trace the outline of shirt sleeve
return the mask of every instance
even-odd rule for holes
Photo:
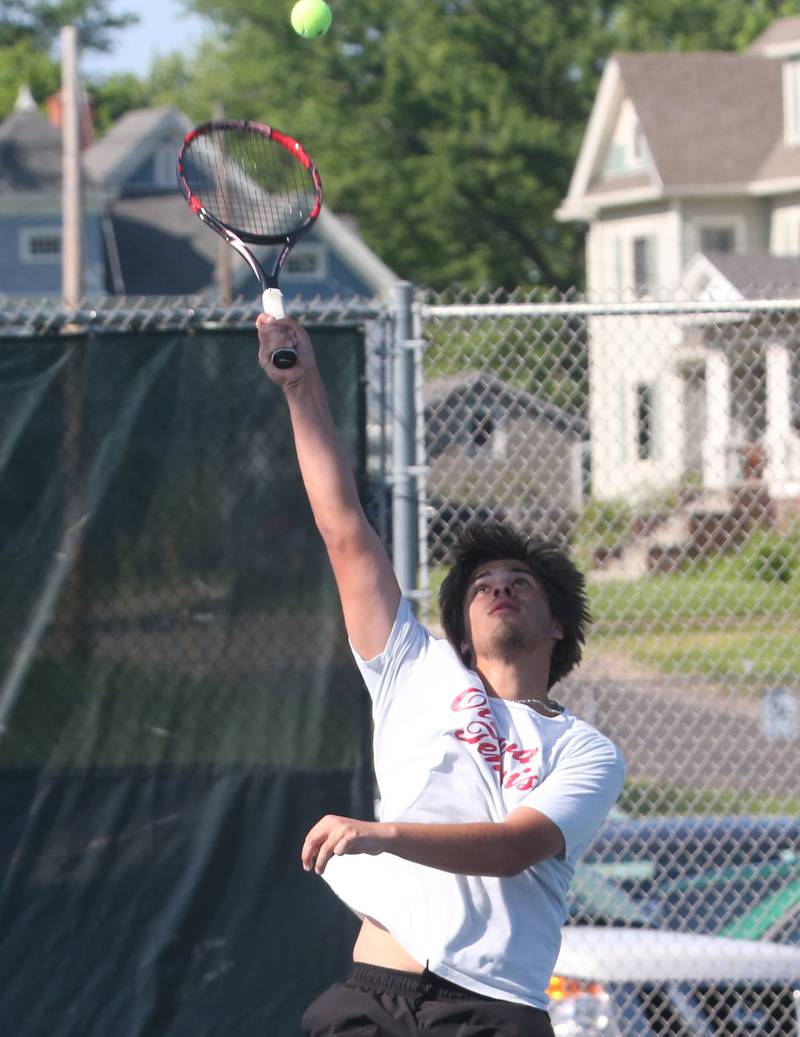
[[[369,660],[364,660],[350,643],[350,647],[357,666],[372,699],[374,713],[383,712],[396,688],[403,682],[420,658],[426,653],[431,637],[430,633],[416,618],[407,599],[401,598],[397,614],[385,648],[381,654]]]
[[[615,744],[598,732],[591,730],[576,737],[563,749],[551,771],[518,805],[537,809],[552,820],[560,829],[564,837],[567,857],[573,857],[582,851],[619,797],[624,783],[625,763],[621,752]]]

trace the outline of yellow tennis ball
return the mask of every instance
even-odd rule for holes
[[[313,38],[324,34],[330,27],[332,20],[332,12],[325,0],[298,0],[292,9],[290,18],[293,29],[304,38]]]

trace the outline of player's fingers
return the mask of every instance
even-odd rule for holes
[[[322,875],[328,862],[335,852],[338,841],[338,836],[332,832],[318,850],[315,863],[315,870],[318,875]]]

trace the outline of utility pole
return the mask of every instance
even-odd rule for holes
[[[61,31],[62,66],[62,292],[64,306],[78,307],[83,297],[82,199],[81,190],[80,101],[79,88],[77,31],[75,26],[64,26]]]

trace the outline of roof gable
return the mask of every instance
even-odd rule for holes
[[[618,57],[625,92],[634,104],[664,187],[748,182],[758,176],[759,168],[783,133],[781,66],[772,60],[725,52],[667,54],[625,54]]]
[[[684,190],[705,190],[715,187],[748,190],[748,185],[763,175],[762,169],[775,151],[782,162],[783,113],[781,64],[769,58],[725,52],[699,52],[691,53],[619,53],[607,62],[580,150],[568,195],[557,215],[562,219],[586,218],[601,204],[616,205],[659,199]],[[626,106],[638,122],[648,158],[638,176],[616,177],[605,159]]]

